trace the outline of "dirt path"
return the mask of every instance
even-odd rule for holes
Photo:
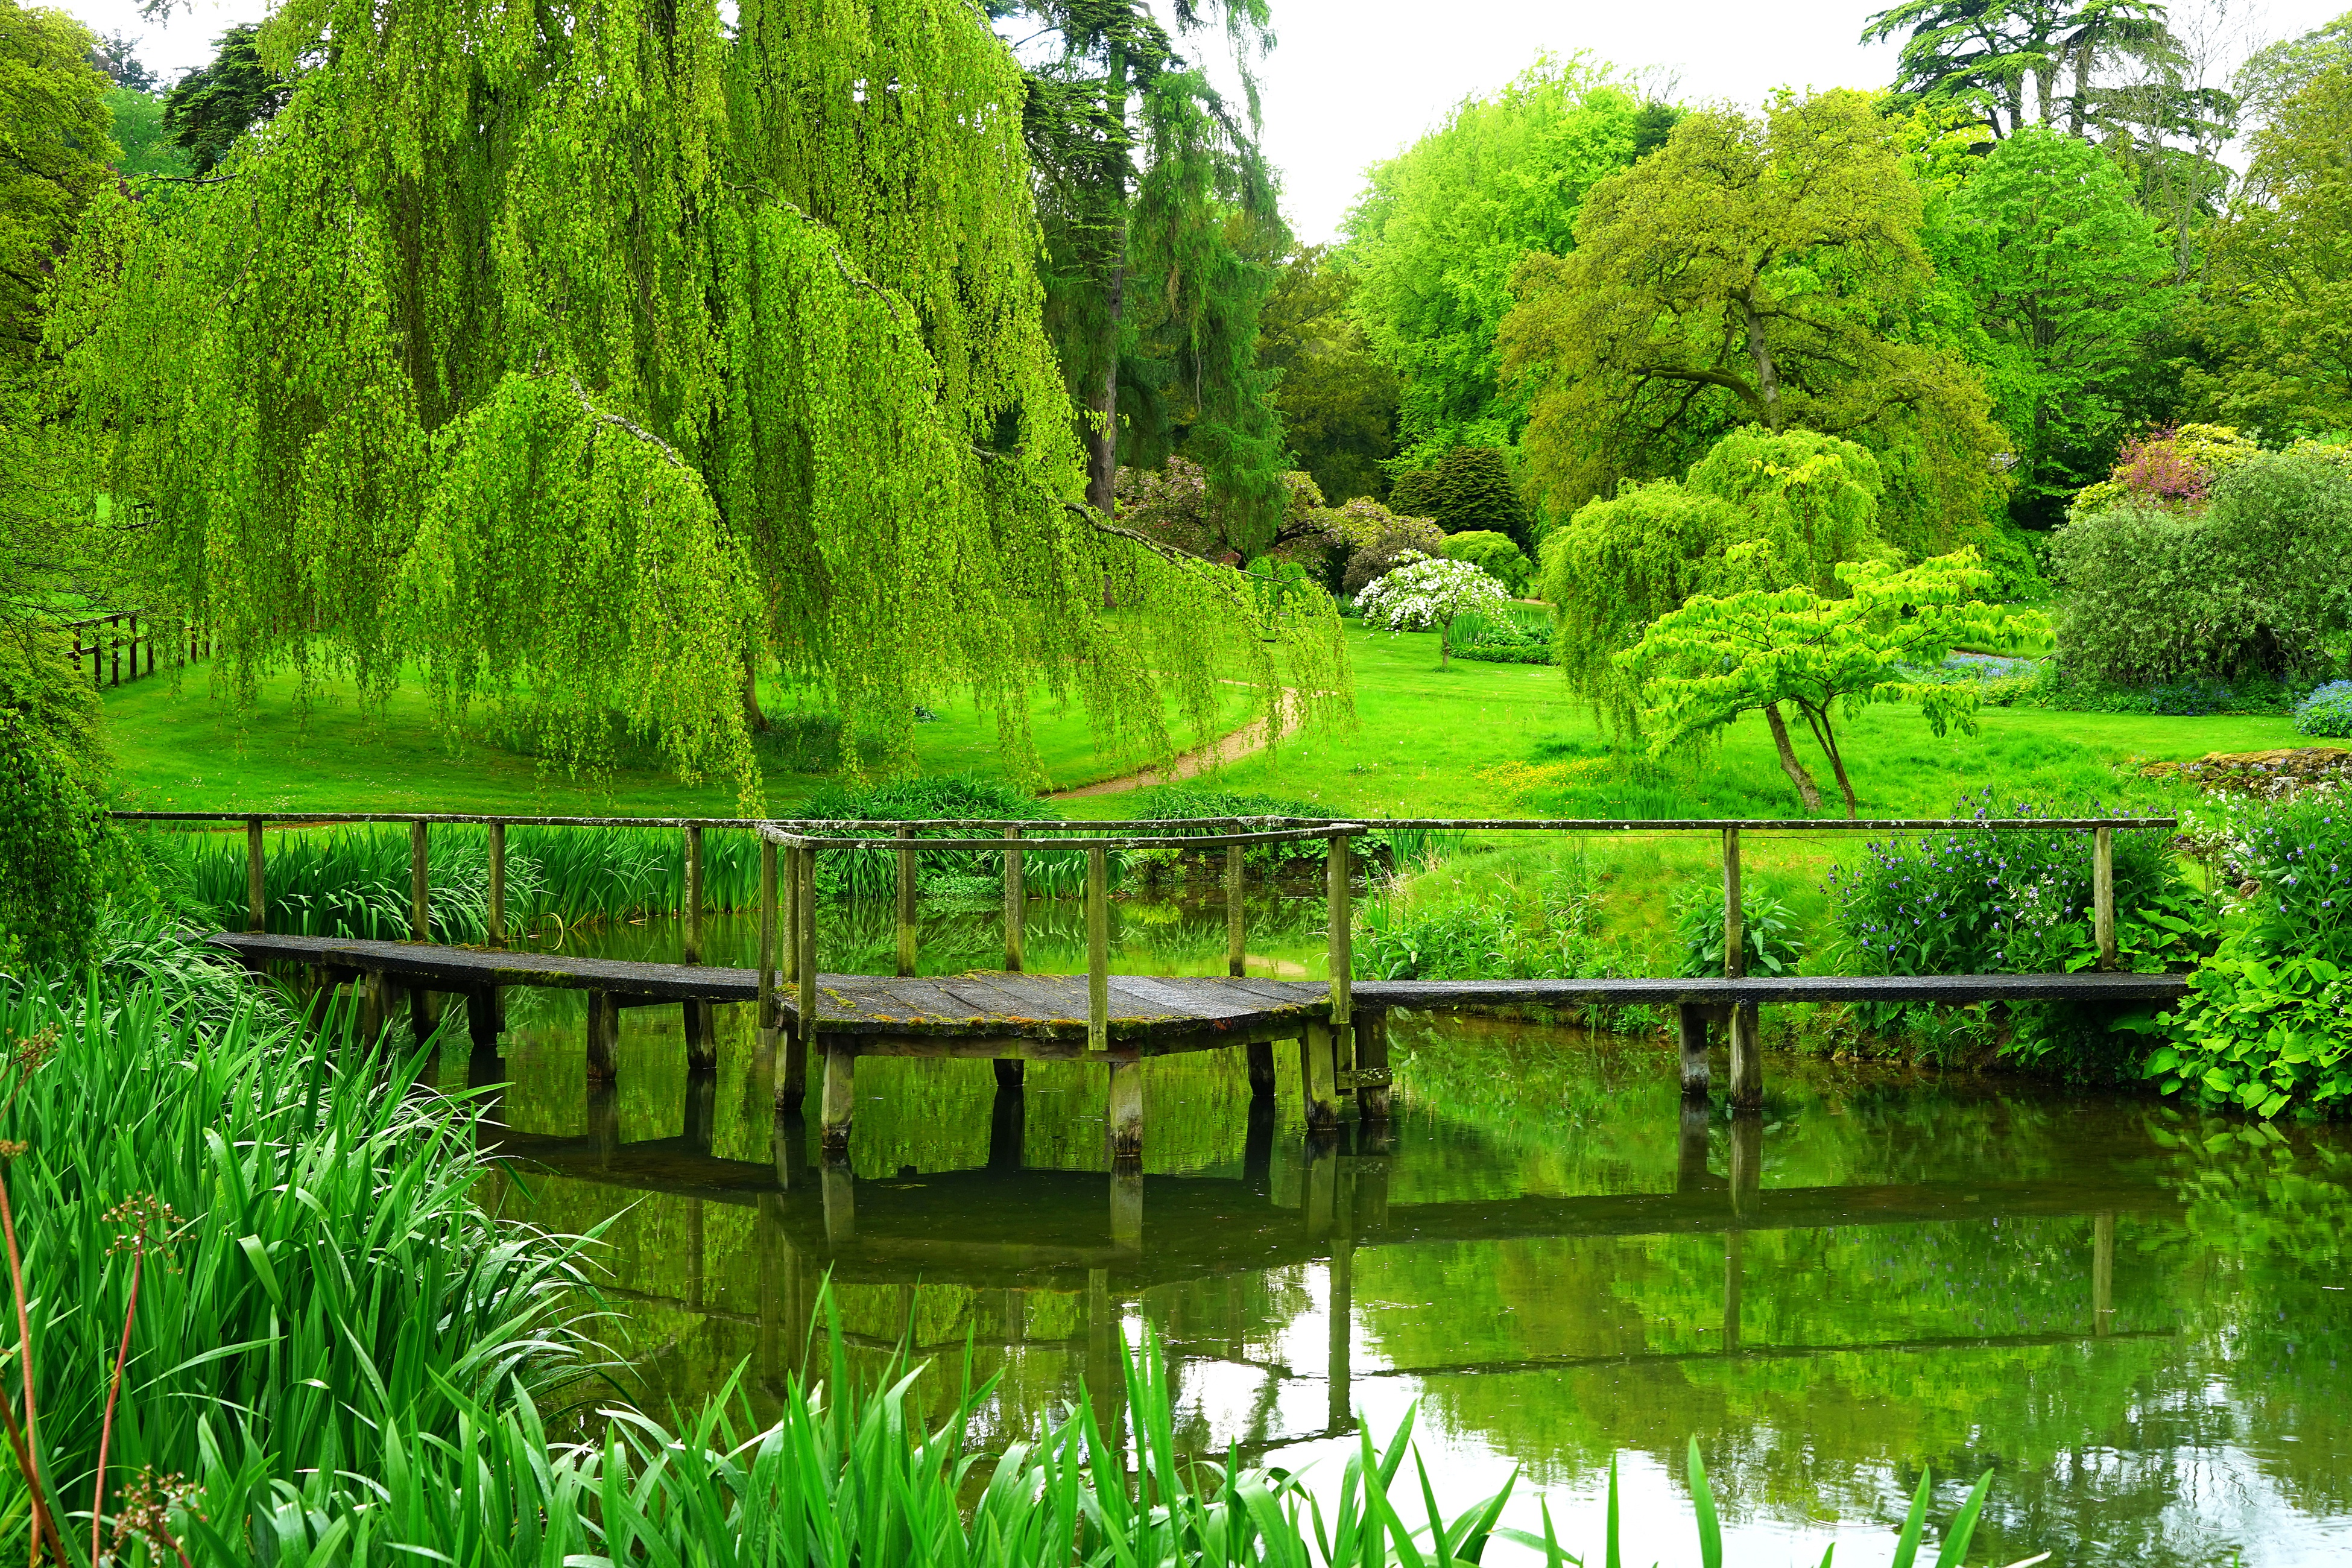
[[[1059,800],[1123,793],[1158,784],[1180,782],[1261,751],[1269,743],[1269,722],[1261,718],[1203,746],[1179,754],[1167,768],[1149,768],[1077,787],[1051,793],[1043,798]],[[1296,732],[1302,720],[1297,689],[1285,688],[1279,711],[1283,738]]]

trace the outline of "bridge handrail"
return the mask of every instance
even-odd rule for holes
[[[1108,1049],[1108,852],[1114,848],[1224,849],[1229,975],[1246,973],[1242,889],[1244,850],[1252,845],[1325,840],[1331,1026],[1344,1030],[1349,1024],[1352,919],[1350,840],[1372,831],[1714,832],[1721,836],[1726,975],[1743,974],[1745,952],[1740,843],[1743,833],[2086,830],[2094,836],[2092,913],[2100,969],[2119,965],[2113,879],[2113,841],[2116,831],[2176,829],[2179,820],[2168,816],[1895,819],[1310,818],[1281,815],[1112,820],[935,818],[879,822],[857,819],[532,816],[440,813],[129,812],[109,813],[118,821],[243,823],[247,832],[249,931],[266,931],[265,825],[406,824],[411,831],[411,931],[418,942],[429,936],[428,839],[432,826],[483,826],[488,833],[488,940],[505,946],[505,833],[508,826],[667,827],[685,833],[687,932],[683,960],[697,964],[702,952],[702,835],[706,828],[751,829],[761,838],[759,1018],[772,1045],[783,1026],[775,988],[779,975],[798,988],[799,1018],[813,1021],[815,1012],[815,856],[825,850],[890,849],[897,855],[898,971],[905,976],[917,970],[917,856],[925,850],[996,850],[1003,859],[1005,969],[1022,971],[1026,899],[1022,861],[1028,850],[1085,852],[1090,1049]],[[977,829],[1000,828],[997,837],[916,837],[917,833]],[[1076,837],[1026,837],[1032,832],[1085,834]],[[779,851],[792,858],[780,885]],[[888,838],[859,830],[891,829]],[[789,934],[779,963],[779,936]]]

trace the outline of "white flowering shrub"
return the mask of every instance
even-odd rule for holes
[[[1369,623],[1386,626],[1392,632],[1436,629],[1440,634],[1441,668],[1447,662],[1446,639],[1454,618],[1472,611],[1500,613],[1508,605],[1508,595],[1501,583],[1491,574],[1472,563],[1428,556],[1414,551],[1400,556],[1398,564],[1360,591],[1355,601],[1357,611]]]

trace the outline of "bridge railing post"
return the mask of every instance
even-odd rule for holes
[[[1025,889],[1020,826],[1014,826],[1003,829],[1008,845],[1003,853],[1003,876],[1004,969],[1009,973],[1022,973],[1024,962]]]
[[[1246,966],[1244,891],[1244,847],[1235,843],[1226,848],[1224,874],[1224,893],[1227,924],[1227,963],[1229,976],[1239,977],[1245,975]]]
[[[687,918],[683,958],[688,964],[701,963],[703,945],[703,828],[698,825],[688,825],[684,831],[684,896]]]
[[[1751,1108],[1760,1103],[1762,1073],[1759,1037],[1759,1020],[1756,1005],[1734,1000],[1727,1009],[1731,1104],[1736,1108]],[[1724,970],[1727,979],[1740,979],[1745,973],[1745,941],[1740,837],[1737,826],[1723,829]]]
[[[410,844],[411,858],[410,919],[411,940],[421,942],[430,941],[430,898],[428,859],[429,826],[425,820],[411,822]]]
[[[2095,936],[2098,953],[2098,967],[2105,972],[2118,968],[2119,955],[2116,921],[2114,879],[2113,827],[2102,825],[2094,829],[2093,893]]]
[[[507,946],[506,891],[506,823],[494,820],[488,825],[488,941],[492,949]]]
[[[1103,844],[1092,844],[1087,848],[1086,920],[1087,923],[1088,1016],[1087,1048],[1092,1053],[1108,1050],[1108,849]]]
[[[763,834],[761,840],[759,898],[759,946],[757,995],[757,1022],[763,1042],[772,1043],[778,1023],[775,996],[778,926],[778,846]]]
[[[266,931],[266,896],[263,833],[263,818],[257,816],[247,817],[248,878],[249,932],[260,935]]]
[[[1334,1030],[1341,1032],[1341,1053],[1345,1052],[1344,1033],[1350,1025],[1351,997],[1351,871],[1350,836],[1357,830],[1352,825],[1329,834],[1327,853],[1327,952],[1330,988],[1330,1016]]]
[[[896,850],[897,973],[901,976],[913,976],[917,970],[917,866],[910,828],[902,824],[895,831],[900,845]]]

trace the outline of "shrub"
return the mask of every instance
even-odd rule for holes
[[[10,721],[43,742],[65,762],[73,779],[87,791],[96,791],[107,760],[101,740],[102,702],[96,689],[70,655],[71,635],[34,620],[0,617],[0,721]]]
[[[2093,839],[2088,831],[2053,828],[1998,831],[1956,829],[1869,843],[1859,865],[1832,873],[1827,887],[1854,972],[1874,974],[2070,973],[2093,967],[2097,959],[2092,909]],[[2154,832],[2124,832],[2116,837],[2114,868],[2118,944],[2126,968],[2154,972],[2190,961],[2210,945],[2200,921],[2203,901],[2181,883],[2167,838]],[[2111,1069],[2113,1010],[2039,1002],[2012,1007],[2004,1054],[2032,1064],[2053,1058],[2069,1072]],[[1990,793],[1962,801],[1955,816],[2031,819],[2057,814],[2031,800],[1996,806]],[[2100,806],[2089,804],[2066,815],[2102,815]]]
[[[2306,453],[2262,454],[2230,467],[2213,482],[2209,501],[2193,512],[2128,500],[2077,515],[2053,537],[2053,564],[2067,594],[2058,637],[2064,657],[2085,673],[2121,685],[2173,681],[2190,675],[2231,680],[2259,674],[2291,678],[2325,669],[2333,646],[2352,626],[2352,475],[2343,466]]]
[[[1350,599],[1411,552],[1433,556],[1443,551],[1446,536],[1435,522],[1426,518],[1398,515],[1368,498],[1350,502],[1337,511],[1352,546],[1341,580],[1341,592]]]
[[[1431,516],[1448,535],[1478,531],[1501,532],[1522,547],[1533,546],[1533,517],[1522,495],[1511,452],[1500,447],[1457,446],[1397,476],[1391,488],[1391,505],[1399,511]]]
[[[1483,886],[1475,895],[1453,900],[1429,900],[1401,895],[1364,906],[1352,949],[1354,975],[1377,979],[1562,978],[1606,975],[1624,972],[1622,957],[1598,932],[1597,894],[1589,867],[1578,862],[1538,875],[1524,887],[1508,883]]]
[[[2294,728],[2302,734],[2331,738],[2352,738],[2352,681],[2336,680],[2314,689],[2294,707]]]
[[[1049,805],[1000,779],[971,773],[899,776],[860,784],[836,783],[814,790],[799,809],[803,820],[854,822],[922,820],[1053,820]],[[820,851],[814,864],[819,891],[853,897],[886,897],[896,889],[897,857],[891,848]],[[919,889],[945,893],[968,886],[971,879],[1003,876],[1003,856],[993,850],[919,850],[917,864]],[[1077,851],[1024,854],[1024,882],[1031,891],[1043,894],[1076,892],[1084,887],[1085,858]],[[817,837],[868,837],[856,828],[817,830]],[[1123,858],[1116,850],[1110,855],[1114,877],[1123,868]]]
[[[1806,951],[1794,913],[1783,902],[1743,889],[1741,900],[1744,974],[1772,977],[1794,973]],[[1675,935],[1681,956],[1680,973],[1686,976],[1721,976],[1724,973],[1724,894],[1720,884],[1702,884],[1675,900]]]
[[[1517,543],[1502,532],[1480,531],[1453,534],[1445,540],[1442,552],[1445,558],[1475,563],[1496,578],[1513,597],[1525,597],[1533,574],[1533,565]]]
[[[88,956],[102,893],[98,853],[100,835],[91,803],[77,782],[68,757],[47,736],[13,714],[0,712],[0,971],[73,965]]]
[[[2230,426],[2191,425],[2166,427],[2123,444],[2108,479],[2084,488],[2076,497],[2069,515],[2077,519],[2113,507],[2150,507],[2186,513],[2201,508],[2215,483],[2230,471],[2262,456],[2260,446]]]

